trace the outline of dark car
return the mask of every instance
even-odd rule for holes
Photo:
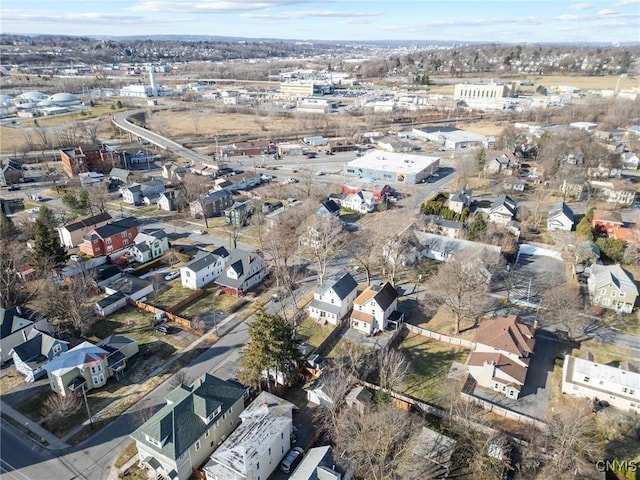
[[[21,189],[20,186],[16,185],[11,185],[8,187],[8,191],[17,191]]]
[[[162,335],[166,335],[171,333],[172,331],[171,327],[170,327],[166,325],[159,325],[154,328],[154,329],[156,332]]]

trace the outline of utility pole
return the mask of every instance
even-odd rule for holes
[[[93,423],[91,414],[88,402],[87,394],[86,393],[85,384],[84,384],[80,387],[82,388],[82,392],[86,408],[88,417],[90,422],[90,426],[92,430],[93,428]]]

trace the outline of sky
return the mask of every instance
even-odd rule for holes
[[[202,35],[309,40],[334,40],[353,41],[376,40],[430,40],[523,43],[556,42],[640,42],[640,0],[585,1],[539,0],[486,1],[480,0],[388,0],[384,1],[312,0],[1,0],[0,5],[0,30],[5,33],[129,36],[134,35]]]

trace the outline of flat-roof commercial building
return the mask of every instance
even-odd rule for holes
[[[436,157],[394,152],[384,152],[372,150],[364,155],[346,164],[345,169],[346,175],[388,182],[415,184],[426,180],[429,176],[438,171],[441,158]]]
[[[515,83],[499,82],[495,82],[492,80],[488,83],[460,83],[455,85],[454,90],[454,99],[458,100],[461,99],[467,100],[468,99],[474,100],[481,99],[491,99],[513,97],[515,92]]]

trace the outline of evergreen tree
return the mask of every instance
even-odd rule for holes
[[[58,237],[54,229],[47,225],[47,218],[41,219],[39,216],[34,225],[33,231],[34,235],[33,258],[34,267],[43,272],[64,264],[66,260],[66,253],[64,248],[60,245]]]
[[[0,239],[3,241],[10,241],[15,239],[18,233],[18,231],[14,224],[12,218],[8,217],[3,213],[0,213]]]
[[[301,357],[299,349],[300,340],[296,339],[293,326],[285,321],[279,314],[269,314],[261,308],[255,315],[255,321],[248,326],[250,339],[244,349],[244,356],[241,361],[240,381],[248,385],[259,387],[263,371],[268,371],[270,375],[277,379],[279,374],[283,375],[285,379],[293,377],[299,368]],[[267,386],[270,390],[270,381]]]
[[[592,228],[592,225],[594,208],[591,208],[579,222],[576,227],[576,237],[591,241],[595,240]]]
[[[468,235],[470,240],[475,240],[479,238],[485,231],[487,227],[486,221],[484,219],[482,214],[477,214],[469,226],[468,231]]]
[[[44,224],[47,228],[51,230],[55,230],[59,223],[54,214],[53,211],[46,206],[40,206],[39,213],[37,219],[40,223]]]

